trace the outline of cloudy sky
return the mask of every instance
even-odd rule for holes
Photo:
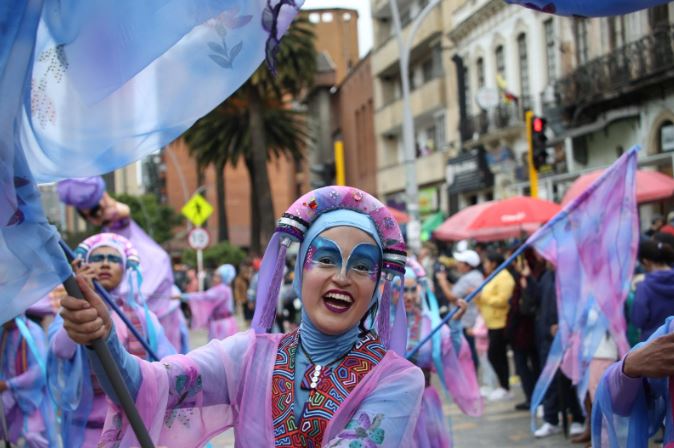
[[[370,0],[306,0],[303,8],[325,8],[338,7],[356,9],[359,13],[359,48],[361,55],[365,54],[372,48],[372,25],[370,9]]]

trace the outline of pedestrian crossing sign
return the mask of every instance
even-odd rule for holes
[[[181,211],[184,216],[192,222],[195,226],[200,227],[210,216],[213,212],[213,208],[209,202],[204,197],[197,193],[185,204]]]

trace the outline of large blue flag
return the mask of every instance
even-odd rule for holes
[[[272,60],[279,42],[304,0],[3,0],[0,4],[0,157],[0,321],[7,321],[44,296],[71,272],[58,247],[58,233],[46,222],[35,183],[105,173],[123,166],[157,150],[174,139],[236,90],[249,77],[265,58]]]
[[[530,237],[527,243],[555,266],[558,317],[558,329],[544,369],[535,388],[531,405],[532,413],[536,410],[559,367],[578,387],[578,393],[583,398],[587,388],[588,366],[606,332],[610,333],[617,345],[621,356],[629,350],[623,307],[634,271],[639,238],[636,192],[637,148],[633,148],[612,165],[606,172],[581,195],[569,204],[551,221]]]
[[[521,5],[535,10],[559,15],[570,16],[582,16],[589,17],[621,15],[667,3],[672,0],[506,0],[508,3]]]

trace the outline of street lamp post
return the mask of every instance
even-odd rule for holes
[[[400,53],[400,64],[403,110],[403,129],[402,127],[406,181],[407,209],[411,219],[407,225],[407,238],[408,246],[415,252],[419,250],[421,245],[420,238],[420,221],[418,199],[418,188],[416,176],[416,155],[414,141],[414,119],[411,108],[409,74],[410,55],[414,39],[423,21],[433,8],[439,4],[441,0],[431,0],[421,12],[413,21],[407,39],[404,39],[397,0],[389,0],[392,13],[393,23]]]

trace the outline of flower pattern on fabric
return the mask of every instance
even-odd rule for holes
[[[383,414],[377,414],[372,418],[366,413],[362,413],[357,418],[350,421],[346,427],[347,431],[343,432],[339,437],[346,440],[353,439],[349,446],[351,448],[375,448],[381,446],[385,439],[385,433],[384,429],[380,427],[384,416]]]
[[[243,15],[239,16],[236,12],[228,11],[218,16],[213,25],[220,38],[220,42],[212,41],[208,43],[209,48],[214,52],[208,55],[212,60],[224,69],[232,69],[236,57],[240,54],[243,47],[243,41],[240,41],[230,48],[227,42],[228,29],[237,29],[245,26],[254,18],[250,15]]]

